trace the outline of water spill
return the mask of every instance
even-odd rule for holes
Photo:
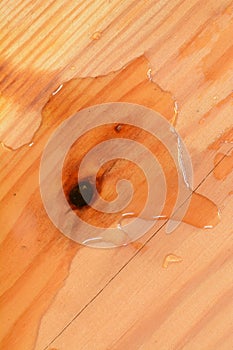
[[[167,269],[170,264],[174,263],[178,263],[183,261],[183,259],[181,257],[174,254],[169,254],[165,256],[162,266],[163,268]]]
[[[233,170],[233,151],[230,155],[226,155],[222,153],[218,153],[215,155],[214,162],[215,167],[213,173],[216,179],[220,180],[224,180]]]
[[[177,120],[179,107],[177,103],[169,92],[164,91],[157,85],[149,79],[151,71],[148,62],[144,57],[140,57],[129,64],[126,68],[108,75],[94,78],[79,78],[63,83],[63,87],[56,94],[51,95],[43,110],[43,122],[33,141],[38,143],[43,136],[48,135],[65,119],[79,110],[94,105],[107,102],[129,102],[141,104],[157,111],[167,118],[173,126],[172,130],[175,134],[175,127]],[[162,214],[166,219],[170,218],[175,201],[177,192],[174,187],[177,179],[176,169],[173,169],[173,163],[163,146],[142,131],[132,126],[121,124],[116,124],[95,129],[82,137],[74,144],[68,153],[64,164],[63,179],[63,189],[68,200],[70,191],[77,183],[77,170],[84,155],[97,144],[109,138],[126,138],[140,142],[153,151],[163,168],[166,176],[168,192],[166,205]],[[108,201],[112,201],[116,195],[115,187],[117,180],[121,178],[128,179],[133,183],[135,199],[131,205],[126,208],[125,212],[132,212],[139,215],[146,198],[143,193],[147,193],[145,177],[135,166],[121,159],[104,165],[100,170],[96,180],[96,187],[102,198]],[[199,228],[214,227],[219,221],[219,215],[217,206],[205,197],[190,190],[191,201],[189,208],[182,221]],[[89,206],[80,209],[74,209],[76,214],[80,216],[84,221],[97,226],[101,221],[101,227],[116,227],[124,212],[113,214],[100,213]],[[91,176],[92,168],[87,169],[86,177]],[[123,234],[120,241],[127,242],[127,236]],[[185,169],[182,159],[178,159],[184,171]],[[179,211],[172,220],[179,219]],[[185,172],[183,172],[184,177],[187,181]]]
[[[62,84],[52,93],[42,111],[42,123],[29,145],[30,147],[35,144],[42,149],[50,136],[60,123],[79,110],[94,105],[109,102],[129,102],[143,105],[158,112],[171,122],[173,133],[178,115],[178,104],[170,93],[163,90],[150,79],[151,73],[147,59],[143,56],[132,62],[123,69],[105,76],[81,78],[76,78]],[[175,188],[177,179],[176,169],[171,158],[163,145],[153,139],[143,131],[139,130],[135,127],[122,124],[117,124],[103,127],[85,135],[74,144],[67,156],[64,164],[63,181],[63,189],[68,199],[71,188],[77,184],[77,169],[82,158],[89,149],[98,143],[110,138],[120,137],[135,140],[149,148],[156,156],[164,171],[167,183],[167,201],[162,215],[164,220],[170,218],[176,199],[177,192]],[[103,198],[110,201],[116,196],[115,185],[119,178],[129,179],[135,190],[135,200],[132,205],[126,208],[126,212],[132,212],[138,215],[143,207],[146,197],[147,189],[144,174],[137,167],[121,159],[107,164],[100,169],[96,182],[97,189]],[[190,189],[191,200],[189,208],[182,221],[197,227],[215,226],[219,220],[218,210],[215,204],[203,196],[193,193]],[[116,227],[124,211],[118,214],[100,214],[89,206],[79,209],[75,209],[76,214],[80,215],[82,219],[95,225],[100,223],[104,227]],[[87,171],[87,179],[91,172],[91,166]],[[178,219],[179,213],[173,219]],[[182,159],[180,159],[180,163],[182,166]]]

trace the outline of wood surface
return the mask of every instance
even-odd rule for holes
[[[140,1],[4,1],[0,3],[1,20],[0,25],[0,138],[1,142],[0,155],[0,231],[1,235],[0,254],[1,277],[0,316],[0,349],[23,350],[135,349],[190,350],[230,350],[233,345],[233,263],[232,254],[233,164],[232,160],[233,138],[233,45],[233,2],[229,0],[213,1],[182,0]],[[214,203],[210,210],[207,199],[191,213],[192,225],[183,222],[170,236],[165,233],[164,222],[160,221],[140,240],[126,246],[112,249],[92,249],[73,242],[60,233],[49,219],[43,206],[39,188],[39,168],[41,156],[49,137],[61,122],[80,109],[100,103],[116,101],[131,102],[144,105],[160,112],[172,123],[174,114],[174,101],[178,102],[179,112],[176,127],[186,145],[192,159],[195,191]],[[196,227],[198,222],[205,217],[208,223],[216,205],[221,213],[221,221],[209,230]],[[183,260],[163,268],[164,258],[171,253]],[[115,173],[110,171],[108,175],[111,183]],[[137,186],[140,179],[132,177]]]

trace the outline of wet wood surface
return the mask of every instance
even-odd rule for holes
[[[191,349],[228,349],[232,347],[233,304],[232,273],[233,265],[232,252],[233,164],[232,160],[233,138],[233,63],[232,59],[233,13],[232,1],[141,1],[82,1],[74,2],[50,1],[32,2],[26,0],[13,2],[1,1],[0,62],[0,197],[0,238],[1,291],[0,302],[0,348],[13,350],[120,349]],[[62,121],[81,109],[105,102],[129,102],[143,105],[161,113],[169,122],[174,123],[174,106],[176,101],[179,111],[176,127],[186,145],[192,160],[195,192],[204,196],[217,206],[221,214],[220,222],[214,221],[213,229],[202,229],[197,225],[204,219],[211,222],[215,206],[205,201],[188,215],[189,224],[182,222],[172,234],[166,235],[164,222],[160,221],[140,240],[126,246],[112,249],[92,249],[76,243],[63,236],[49,219],[42,203],[39,186],[39,169],[41,156],[49,137]],[[139,186],[141,179],[135,169],[118,162],[108,171],[106,196],[111,197],[114,191],[111,181],[118,175],[131,175],[137,189],[136,195],[138,207],[143,196]],[[167,178],[172,186],[173,172],[168,165]],[[73,156],[65,162],[69,168]],[[172,194],[168,191],[168,199],[172,200]]]

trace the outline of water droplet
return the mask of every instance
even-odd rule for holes
[[[206,122],[206,118],[202,117],[204,118],[200,119],[198,123],[201,125],[202,125]]]
[[[102,34],[102,32],[98,31],[94,33],[93,33],[91,37],[92,40],[99,40],[101,38]]]
[[[170,264],[173,263],[178,263],[183,261],[183,259],[181,257],[174,254],[169,254],[165,256],[162,266],[163,268],[167,269]]]

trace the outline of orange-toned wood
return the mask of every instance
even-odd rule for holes
[[[0,62],[0,139],[2,143],[0,150],[1,242],[0,248],[1,282],[0,310],[1,314],[0,348],[16,350],[117,349],[230,349],[233,343],[232,332],[232,236],[233,232],[232,217],[232,118],[233,108],[232,97],[232,65],[233,5],[231,0],[201,2],[196,0],[152,1],[82,1],[78,2],[48,1],[18,1],[1,1]],[[174,101],[178,101],[179,113],[176,126],[186,144],[192,158],[194,173],[194,188],[215,203],[221,211],[221,221],[213,230],[203,230],[183,223],[170,235],[166,235],[161,221],[139,241],[122,248],[103,250],[86,248],[67,239],[50,222],[41,202],[38,180],[40,158],[44,147],[53,130],[66,118],[81,108],[108,101],[124,101],[143,104],[161,112],[168,120],[172,121]],[[182,262],[163,268],[164,256],[174,254],[182,258]],[[61,83],[61,90],[52,96]],[[204,217],[206,206],[200,211]],[[92,76],[100,77],[93,81]]]

